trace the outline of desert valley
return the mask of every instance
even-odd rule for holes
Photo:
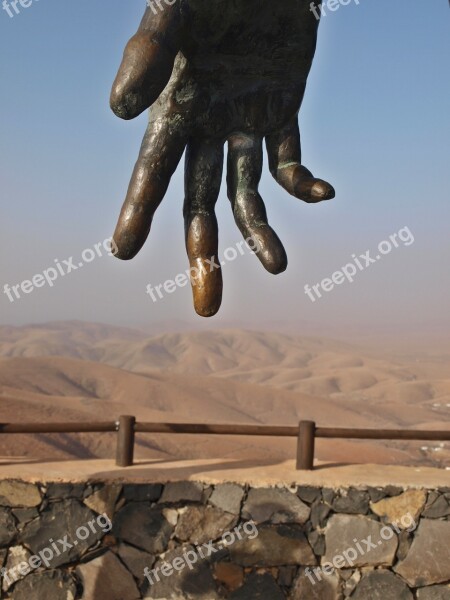
[[[421,359],[384,357],[381,352],[364,350],[357,345],[321,338],[234,329],[213,331],[153,334],[124,328],[78,322],[62,322],[22,327],[0,326],[0,422],[86,421],[114,419],[122,414],[134,414],[139,420],[154,421],[220,423],[295,424],[301,419],[313,419],[323,426],[442,428],[448,427],[450,419],[450,357]],[[295,456],[295,439],[162,435],[137,435],[137,458],[216,458],[246,460],[255,459],[274,464]],[[435,442],[387,442],[319,440],[316,454],[319,459],[339,463],[364,462],[436,466],[444,468],[450,458],[450,444]],[[115,438],[114,434],[0,436],[0,455],[44,460],[114,456]]]

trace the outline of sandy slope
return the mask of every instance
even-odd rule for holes
[[[301,418],[312,418],[322,425],[370,427],[399,426],[435,428],[448,427],[450,419],[450,371],[448,361],[442,359],[431,362],[394,361],[345,343],[325,339],[290,336],[276,333],[235,330],[156,335],[103,325],[80,323],[55,323],[47,325],[18,328],[0,327],[0,417],[2,421],[114,420],[119,414],[134,414],[141,420],[294,424]],[[138,456],[147,457],[264,457],[269,461],[293,457],[295,441],[263,438],[223,438],[183,436],[139,436]],[[449,451],[438,444],[397,443],[386,445],[365,442],[323,441],[318,443],[318,456],[324,460],[411,463],[442,465],[450,456]],[[113,456],[114,435],[86,436],[17,436],[0,439],[0,453],[8,455],[44,456],[51,458],[82,456]]]

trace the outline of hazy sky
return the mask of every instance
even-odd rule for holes
[[[200,325],[211,329],[234,323],[262,327],[279,322],[297,331],[315,324],[331,331],[338,327],[364,330],[397,328],[401,330],[450,332],[450,155],[449,8],[447,0],[361,0],[353,1],[322,19],[317,53],[300,118],[305,166],[334,184],[338,194],[334,201],[311,207],[289,196],[273,182],[266,168],[261,188],[271,222],[284,243],[290,259],[287,273],[276,277],[267,274],[254,256],[240,256],[224,267],[225,294],[220,314]],[[160,284],[186,270],[182,214],[182,167],[177,171],[167,196],[154,221],[152,233],[142,253],[128,264],[105,256],[57,280],[52,288],[44,286],[11,303],[3,292],[4,284],[16,285],[73,256],[77,265],[83,249],[91,248],[112,234],[146,125],[146,114],[131,123],[118,120],[108,108],[109,91],[127,39],[134,33],[146,4],[141,0],[76,0],[36,0],[12,19],[0,9],[1,112],[0,117],[1,220],[0,243],[0,323],[9,324],[75,319],[150,326],[173,320],[201,324],[193,312],[190,288],[184,287],[154,304],[145,291],[147,283]],[[415,241],[399,247],[355,275],[354,282],[345,281],[312,303],[303,288],[317,284],[368,250],[376,257],[378,243],[407,226]],[[240,241],[223,187],[218,205],[222,251]]]

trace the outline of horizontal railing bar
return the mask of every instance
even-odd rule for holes
[[[204,434],[227,435],[273,436],[284,437],[298,437],[298,426],[275,426],[253,425],[225,424],[192,424],[170,423],[151,423],[137,422],[135,428],[136,433],[164,433],[187,434]]]
[[[174,423],[157,423],[137,422],[135,426],[135,433],[199,434],[264,436],[275,437],[298,437],[298,426],[273,426],[246,424],[196,424]],[[315,432],[315,438],[358,439],[398,440],[450,441],[450,431],[375,429],[363,429],[316,427]],[[7,423],[0,423],[0,434],[63,433],[93,433],[116,432],[118,428],[118,422],[66,423],[25,423],[21,424]]]
[[[317,427],[315,431],[315,437],[322,438],[349,439],[367,439],[390,440],[403,440],[446,441],[450,441],[450,430],[445,431],[405,430],[381,429],[354,429]]]
[[[7,423],[0,423],[0,434],[14,434],[49,433],[92,433],[117,432],[117,422],[91,422],[89,423],[44,423],[46,424],[32,423],[17,424]]]

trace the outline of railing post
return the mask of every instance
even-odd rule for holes
[[[133,416],[120,416],[118,424],[116,459],[116,465],[122,467],[133,466],[135,433],[135,428],[136,418]]]
[[[296,466],[297,470],[313,470],[314,466],[315,439],[316,423],[313,421],[300,421],[299,426],[299,431],[297,445],[297,464]]]

